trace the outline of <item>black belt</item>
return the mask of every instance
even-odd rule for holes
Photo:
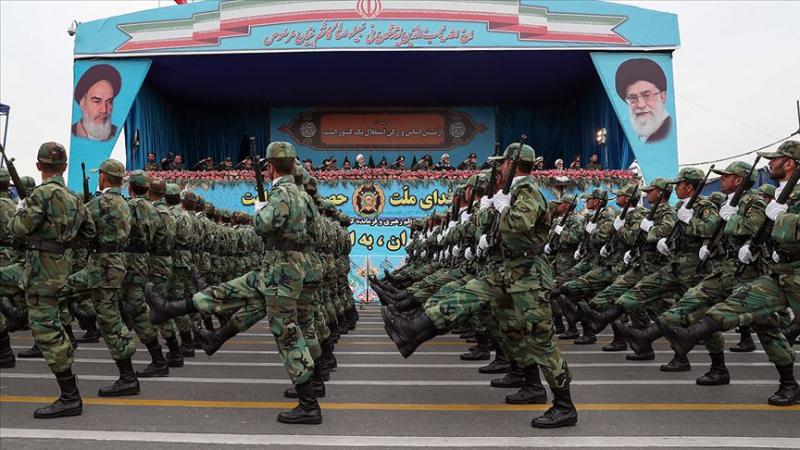
[[[125,249],[126,254],[127,253],[148,253],[149,249],[143,246],[137,245],[128,245]]]
[[[800,254],[796,253],[792,253],[787,251],[781,250],[776,250],[776,253],[779,255],[781,263],[792,263],[800,260]]]
[[[159,250],[157,251],[151,251],[150,253],[153,255],[163,257],[170,257],[172,256],[172,252],[168,250]]]
[[[69,247],[63,244],[51,241],[37,240],[29,240],[28,245],[28,249],[31,250],[41,251],[50,253],[63,254]]]
[[[92,249],[94,253],[100,253],[104,254],[109,253],[120,253],[124,251],[123,246],[116,244],[98,244]]]
[[[305,246],[293,241],[269,242],[264,241],[264,250],[291,251],[298,251],[296,252],[304,251]]]
[[[177,244],[174,246],[174,250],[177,251],[191,251],[191,249],[189,247]]]
[[[0,247],[11,247],[13,246],[13,242],[12,240],[8,240],[8,241],[3,240],[1,241],[0,242]]]
[[[502,253],[505,258],[523,258],[537,256],[543,254],[543,247],[539,244],[535,244],[525,249],[510,250],[510,249],[503,247],[502,249]]]

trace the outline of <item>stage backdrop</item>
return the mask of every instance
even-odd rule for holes
[[[367,274],[398,267],[405,260],[405,247],[410,240],[409,222],[413,219],[430,216],[434,210],[440,213],[447,211],[450,205],[453,186],[462,183],[463,179],[411,180],[382,179],[369,181],[359,180],[319,181],[318,187],[320,194],[332,202],[353,220],[349,233],[352,246],[350,283],[359,301],[375,301],[374,294],[368,293],[366,278]],[[256,196],[253,181],[224,180],[216,182],[198,179],[190,181],[184,186],[202,195],[218,208],[244,211],[252,214]],[[610,173],[604,178],[590,177],[578,179],[556,178],[551,174],[539,173],[537,182],[545,197],[550,200],[566,193],[582,193],[599,186],[605,189],[612,189],[632,181],[629,174]]]
[[[434,163],[438,162],[441,154],[449,154],[451,165],[456,166],[472,152],[477,154],[479,164],[495,151],[495,111],[494,107],[366,108],[352,108],[272,108],[271,113],[271,140],[290,142],[294,144],[301,159],[310,158],[316,167],[326,158],[335,157],[340,168],[346,156],[352,164],[358,154],[363,154],[367,163],[371,155],[376,166],[385,157],[390,166],[400,154],[405,156],[406,168],[410,168],[414,156],[420,158],[425,154],[431,154]]]

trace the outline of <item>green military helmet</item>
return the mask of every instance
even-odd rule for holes
[[[774,198],[775,196],[776,189],[775,185],[767,184],[766,183],[762,185],[755,191],[762,195],[766,195],[771,197]]]
[[[741,177],[746,177],[753,165],[742,161],[735,161],[730,164],[724,169],[712,169],[712,172],[719,175],[735,175]]]
[[[324,200],[322,206],[323,211],[324,211],[332,215],[336,214],[337,210],[336,206],[330,201],[328,200]]]
[[[266,157],[269,159],[276,158],[296,158],[297,156],[296,152],[292,144],[287,142],[277,141],[269,144],[267,148],[267,153]]]
[[[800,142],[792,140],[790,140],[782,143],[779,147],[776,152],[758,152],[758,155],[768,159],[774,159],[782,157],[786,157],[791,158],[796,160],[800,159]]]
[[[493,156],[488,159],[490,160],[503,160],[513,158],[516,151],[521,145],[518,143],[510,143],[506,148],[502,156]],[[519,160],[534,163],[536,158],[535,152],[533,148],[527,144],[522,146]]]
[[[717,191],[712,193],[707,198],[719,208],[725,202],[727,198],[726,194],[725,194],[721,192]]]
[[[163,196],[167,193],[166,183],[163,179],[159,178],[152,178],[149,187],[149,191],[154,194]]]
[[[24,187],[28,190],[32,189],[36,187],[36,182],[34,178],[30,176],[21,176],[20,180]]]
[[[587,200],[592,198],[596,198],[599,199],[604,197],[604,195],[607,196],[607,192],[602,189],[596,188],[591,191],[592,192],[584,193],[581,197],[582,199],[586,199]]]
[[[667,180],[667,184],[676,184],[680,182],[686,181],[690,182],[703,181],[705,178],[705,173],[701,169],[692,167],[687,167],[682,169],[681,169],[678,175],[675,179]]]
[[[166,195],[171,196],[180,196],[181,192],[181,190],[177,183],[167,183],[166,188]]]
[[[149,187],[150,182],[150,178],[147,173],[141,170],[137,170],[130,173],[129,178],[129,184],[132,185],[142,187]]]
[[[9,183],[10,181],[10,175],[6,167],[0,167],[0,183]]]
[[[658,177],[654,179],[647,185],[639,189],[642,191],[647,191],[655,189],[666,189],[669,183],[669,181],[663,178]]]
[[[215,215],[216,211],[214,206],[211,202],[207,202],[205,203],[204,204],[204,211],[207,215],[211,216]]]
[[[192,203],[190,204],[195,204],[197,201],[197,196],[194,192],[187,189],[188,190],[184,190],[180,193],[181,199],[182,201],[186,201]]]
[[[634,192],[638,191],[637,190],[637,186],[632,184],[630,185],[624,186],[620,188],[613,191],[611,192],[616,196],[626,196],[630,197],[634,195]]]
[[[98,169],[91,169],[90,171],[94,173],[100,172],[118,178],[123,178],[125,175],[125,167],[120,161],[113,159],[108,159],[103,162]]]
[[[46,142],[40,146],[37,156],[37,161],[41,163],[50,164],[63,164],[67,162],[67,153],[64,147],[60,144],[53,142]]]
[[[341,212],[336,213],[336,218],[340,225],[344,227],[349,227],[351,223],[351,221],[350,217],[345,214]]]
[[[571,203],[575,201],[576,200],[576,196],[572,194],[569,194],[565,195],[560,198],[553,200],[552,202],[556,204],[567,203]]]

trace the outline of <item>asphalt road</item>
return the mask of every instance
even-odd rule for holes
[[[611,337],[602,333],[597,345],[581,346],[560,342],[573,374],[573,398],[579,409],[579,425],[559,430],[531,429],[529,420],[546,409],[546,405],[515,406],[504,404],[504,396],[515,391],[489,387],[490,376],[476,372],[485,362],[462,362],[457,356],[469,346],[454,335],[441,336],[423,345],[410,359],[403,359],[385,334],[377,308],[364,308],[357,329],[341,339],[336,352],[339,363],[322,402],[324,421],[320,426],[294,426],[277,423],[275,415],[295,405],[281,394],[289,384],[266,324],[262,323],[231,340],[211,359],[200,352],[167,378],[143,379],[140,396],[111,399],[97,398],[97,388],[116,380],[116,369],[103,343],[81,345],[76,354],[75,371],[84,400],[83,416],[51,420],[33,420],[32,411],[57,396],[57,385],[43,360],[18,360],[17,367],[0,372],[0,448],[11,449],[58,448],[67,449],[174,449],[217,448],[235,444],[239,448],[256,448],[271,445],[281,448],[350,447],[406,448],[427,446],[457,448],[471,447],[670,448],[800,448],[800,405],[781,409],[767,405],[765,399],[777,389],[777,373],[762,351],[744,354],[725,353],[733,381],[728,387],[700,387],[693,380],[707,369],[708,360],[701,347],[690,355],[693,371],[675,374],[661,373],[657,367],[672,355],[665,341],[658,341],[656,362],[628,362],[622,353],[603,353],[599,347]],[[27,333],[14,333],[11,342],[17,352],[30,346],[33,340]],[[141,344],[133,361],[137,367],[150,359]],[[738,336],[726,335],[732,346]]]

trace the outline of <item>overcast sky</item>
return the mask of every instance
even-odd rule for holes
[[[800,1],[754,2],[624,1],[624,3],[678,14],[682,47],[674,53],[674,62],[680,163],[688,163],[722,157],[744,152],[784,137],[799,128],[795,102],[800,96]],[[12,105],[7,144],[9,153],[17,159],[20,173],[38,176],[35,172],[35,151],[42,142],[53,140],[68,145],[71,107],[73,39],[65,33],[72,20],[85,21],[157,7],[159,1],[25,1],[0,0],[0,102]],[[119,140],[113,156],[124,159]],[[172,0],[162,0],[161,5],[172,5]]]

